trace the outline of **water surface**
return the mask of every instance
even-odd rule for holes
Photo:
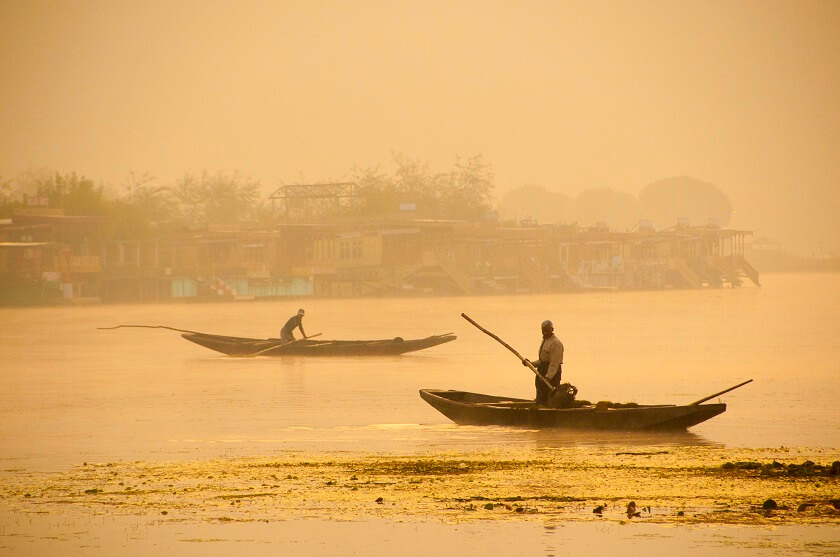
[[[227,457],[277,454],[291,450],[308,452],[359,451],[402,453],[506,447],[559,447],[583,444],[719,444],[732,447],[840,447],[836,405],[840,395],[840,274],[767,274],[761,288],[585,293],[523,296],[392,299],[304,300],[261,302],[0,309],[0,459],[5,468],[53,469],[90,461]],[[727,412],[680,435],[577,433],[493,427],[455,426],[418,397],[419,388],[447,388],[527,398],[533,397],[533,377],[508,351],[459,317],[463,311],[528,356],[536,356],[542,319],[552,319],[566,350],[564,379],[580,387],[580,399],[685,404],[750,378],[755,382],[720,398],[729,405]],[[424,351],[396,357],[358,358],[229,358],[185,341],[174,331],[146,329],[97,330],[119,324],[163,325],[212,333],[259,337],[279,336],[279,327],[301,306],[306,308],[305,329],[326,339],[414,338],[453,331],[459,340]]]

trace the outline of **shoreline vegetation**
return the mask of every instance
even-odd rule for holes
[[[23,469],[4,470],[0,476],[3,500],[12,512],[24,514],[60,512],[87,515],[156,517],[161,520],[211,523],[318,519],[352,521],[375,517],[449,522],[544,519],[578,522],[594,521],[729,525],[836,524],[840,521],[840,464],[836,450],[795,448],[755,449],[669,446],[622,452],[618,447],[579,447],[561,450],[529,450],[513,456],[508,452],[443,452],[417,455],[325,453],[289,453],[281,456],[156,462],[152,461],[84,463],[59,472],[34,472]]]

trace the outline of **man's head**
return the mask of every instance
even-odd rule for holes
[[[549,320],[544,320],[541,325],[542,333],[544,338],[548,338],[552,335],[554,330],[553,323]]]
[[[299,309],[297,313],[301,316],[305,315],[305,313],[304,309]]]

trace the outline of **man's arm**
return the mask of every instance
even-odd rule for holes
[[[298,324],[298,326],[304,339],[308,337],[307,336],[304,331],[302,323],[302,319],[301,319]]]

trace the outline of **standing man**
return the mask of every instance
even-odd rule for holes
[[[543,339],[538,354],[538,360],[532,363],[539,373],[547,379],[552,386],[556,388],[560,383],[564,350],[563,344],[554,334],[553,323],[549,320],[545,320],[541,325]],[[537,376],[535,380],[536,390],[535,404],[542,405],[547,404],[550,391],[548,386]],[[523,361],[523,365],[528,365]]]
[[[286,323],[281,330],[280,337],[281,343],[287,343],[295,340],[293,333],[294,328],[299,328],[304,340],[307,337],[302,326],[302,320],[305,314],[304,309],[299,309],[296,315],[292,316]]]

